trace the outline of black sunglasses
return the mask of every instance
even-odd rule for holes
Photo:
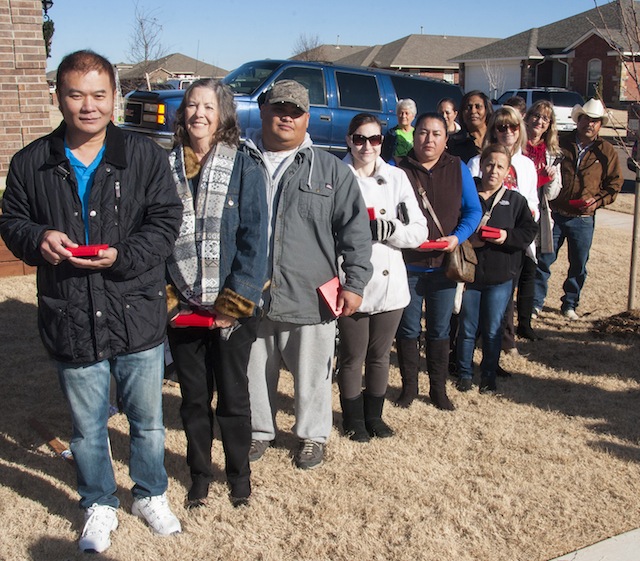
[[[369,136],[369,137],[359,134],[353,134],[351,137],[352,141],[355,146],[362,146],[368,141],[372,147],[379,146],[382,142],[383,138],[381,134]]]
[[[496,126],[496,130],[503,133],[510,129],[511,132],[515,132],[519,130],[520,126],[516,124],[502,124]]]

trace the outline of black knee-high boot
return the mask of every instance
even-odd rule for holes
[[[432,402],[437,408],[444,410],[454,410],[455,408],[449,399],[446,393],[446,383],[448,372],[449,339],[443,339],[439,340],[427,340],[427,366],[430,382],[430,390],[429,394]]]
[[[418,382],[419,356],[418,339],[396,338],[396,347],[402,383],[402,391],[395,403],[398,407],[408,408],[411,404],[418,394]]]

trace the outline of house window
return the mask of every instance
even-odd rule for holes
[[[596,89],[600,80],[602,76],[602,61],[599,59],[591,59],[588,63],[587,82],[587,86],[586,90],[588,98],[596,96]]]

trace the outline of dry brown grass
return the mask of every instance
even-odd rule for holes
[[[165,539],[153,537],[141,522],[127,513],[131,504],[126,459],[128,454],[127,423],[121,415],[111,418],[110,431],[122,508],[112,547],[100,558],[117,560],[206,559],[282,561],[287,560],[476,560],[542,561],[640,525],[640,430],[638,419],[640,347],[637,338],[623,338],[592,330],[592,320],[607,318],[625,310],[631,235],[599,228],[596,234],[581,311],[584,319],[570,324],[558,315],[559,287],[567,261],[563,256],[556,266],[547,307],[535,326],[546,340],[520,344],[521,356],[502,358],[502,364],[517,374],[511,379],[499,381],[502,396],[492,397],[449,389],[458,409],[452,413],[438,411],[422,398],[408,411],[386,406],[386,419],[398,431],[395,438],[363,445],[346,440],[334,429],[325,466],[310,473],[301,472],[291,467],[289,451],[296,445],[289,431],[293,422],[290,376],[282,376],[279,448],[271,449],[253,468],[254,494],[250,508],[234,510],[228,501],[222,472],[220,442],[215,442],[214,457],[219,470],[211,491],[210,506],[199,512],[186,512],[180,507],[189,480],[184,458],[185,442],[178,414],[179,389],[166,386],[164,395],[167,431],[166,465],[170,478],[169,497],[186,530],[181,536]],[[69,419],[53,371],[36,334],[33,277],[5,279],[0,282],[2,380],[0,428],[0,515],[4,524],[0,537],[0,558],[8,560],[66,560],[86,558],[76,550],[82,512],[76,508],[75,474],[66,462],[53,455],[27,422],[35,415],[66,443],[69,437]],[[393,367],[389,396],[397,396],[399,375]],[[337,388],[334,392],[335,423],[340,422]],[[421,377],[423,395],[428,383]]]

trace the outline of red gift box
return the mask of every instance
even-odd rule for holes
[[[585,200],[579,199],[573,199],[568,201],[569,205],[570,205],[575,208],[584,208],[588,206],[588,205]]]
[[[338,307],[338,298],[341,288],[339,279],[337,276],[318,287],[317,290],[327,305],[334,317],[339,317],[342,312],[342,307]]]
[[[171,320],[171,325],[174,327],[202,327],[209,328],[213,326],[215,322],[215,315],[204,311],[182,311]]]
[[[444,241],[427,240],[427,241],[420,245],[418,249],[429,250],[440,250],[444,249],[449,245],[448,242]]]
[[[501,234],[501,229],[488,226],[482,226],[480,230],[479,234],[482,239],[496,239],[500,238]]]
[[[67,247],[65,248],[75,257],[90,257],[97,256],[99,251],[107,249],[109,247],[108,244],[96,244],[92,245],[81,245],[75,248]]]

